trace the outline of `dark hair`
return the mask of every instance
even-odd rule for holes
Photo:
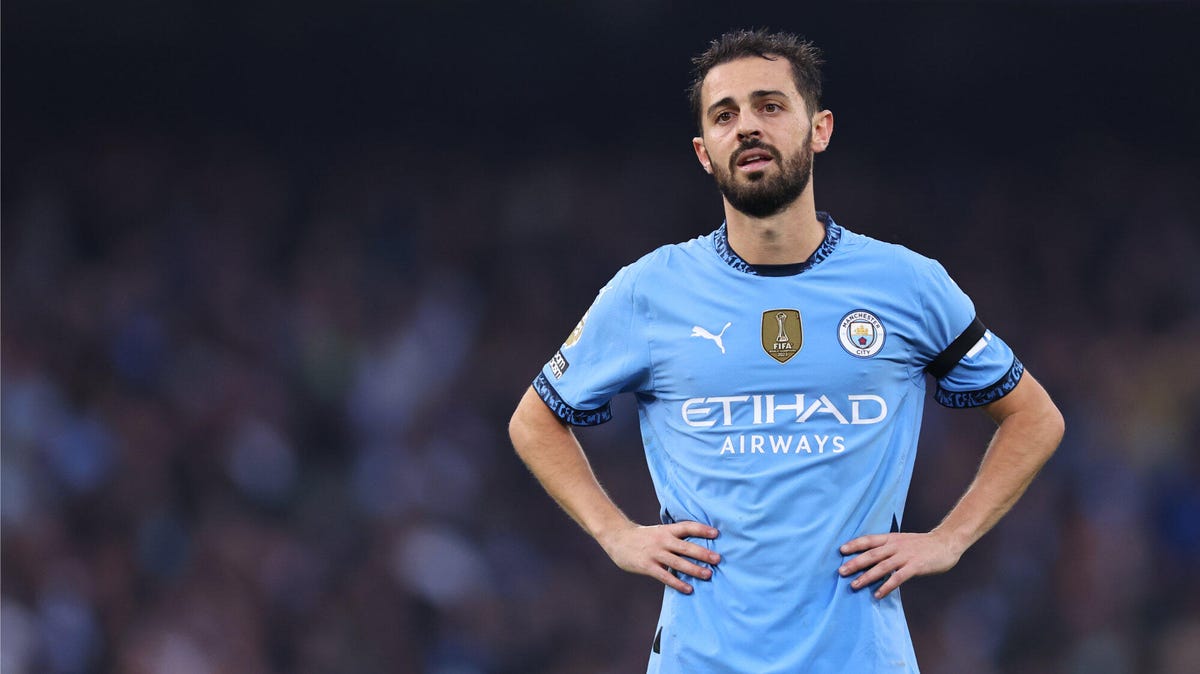
[[[704,79],[712,68],[727,62],[746,57],[756,56],[772,60],[783,57],[790,62],[796,87],[803,98],[810,115],[820,109],[821,83],[820,67],[823,63],[819,49],[810,42],[790,33],[770,33],[765,29],[730,31],[710,42],[708,49],[693,58],[693,79],[689,89],[689,97],[694,117],[702,128],[701,111],[701,90]]]

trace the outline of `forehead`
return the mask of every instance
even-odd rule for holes
[[[746,98],[754,91],[780,91],[791,97],[799,98],[800,95],[796,88],[790,62],[782,57],[777,57],[773,60],[755,56],[750,56],[723,63],[714,67],[707,73],[701,88],[701,109],[705,108],[713,102],[729,97],[738,100]]]

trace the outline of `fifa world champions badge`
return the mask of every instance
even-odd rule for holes
[[[803,343],[803,330],[801,317],[799,311],[795,309],[771,309],[762,313],[762,346],[765,352],[779,363],[785,363],[799,352]]]

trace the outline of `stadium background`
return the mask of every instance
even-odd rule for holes
[[[685,95],[689,57],[725,28],[764,25],[807,34],[827,52],[825,104],[836,112],[837,134],[816,167],[817,203],[849,227],[939,257],[1057,399],[1069,423],[1063,446],[1015,510],[947,575],[913,582],[903,592],[919,657],[925,672],[1200,672],[1200,206],[1196,7],[1183,4],[1116,2],[860,4],[748,9],[732,3],[588,0],[566,3],[242,2],[11,0],[3,7],[2,399],[0,668],[5,672],[624,673],[644,667],[661,594],[652,581],[623,574],[552,504],[511,453],[504,427],[518,397],[615,269],[658,245],[708,232],[720,223],[719,197],[692,157]],[[944,412],[931,401],[904,528],[931,527],[966,485],[990,429],[982,415]],[[657,513],[628,400],[608,425],[581,433],[604,483],[633,517],[650,522]]]

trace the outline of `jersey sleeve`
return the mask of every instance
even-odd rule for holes
[[[650,370],[648,344],[644,334],[645,326],[634,292],[636,270],[631,266],[621,270],[599,293],[591,306],[561,347],[545,365],[533,383],[534,389],[554,413],[565,422],[579,426],[597,425],[611,419],[609,403],[612,397],[621,392],[641,390],[648,379]]]
[[[951,408],[965,408],[986,405],[1008,394],[1018,383],[1025,369],[1007,344],[984,326],[977,318],[973,303],[938,262],[929,259],[919,286],[926,322],[925,341],[917,348],[922,366],[934,376],[937,382],[934,398],[938,403]]]

